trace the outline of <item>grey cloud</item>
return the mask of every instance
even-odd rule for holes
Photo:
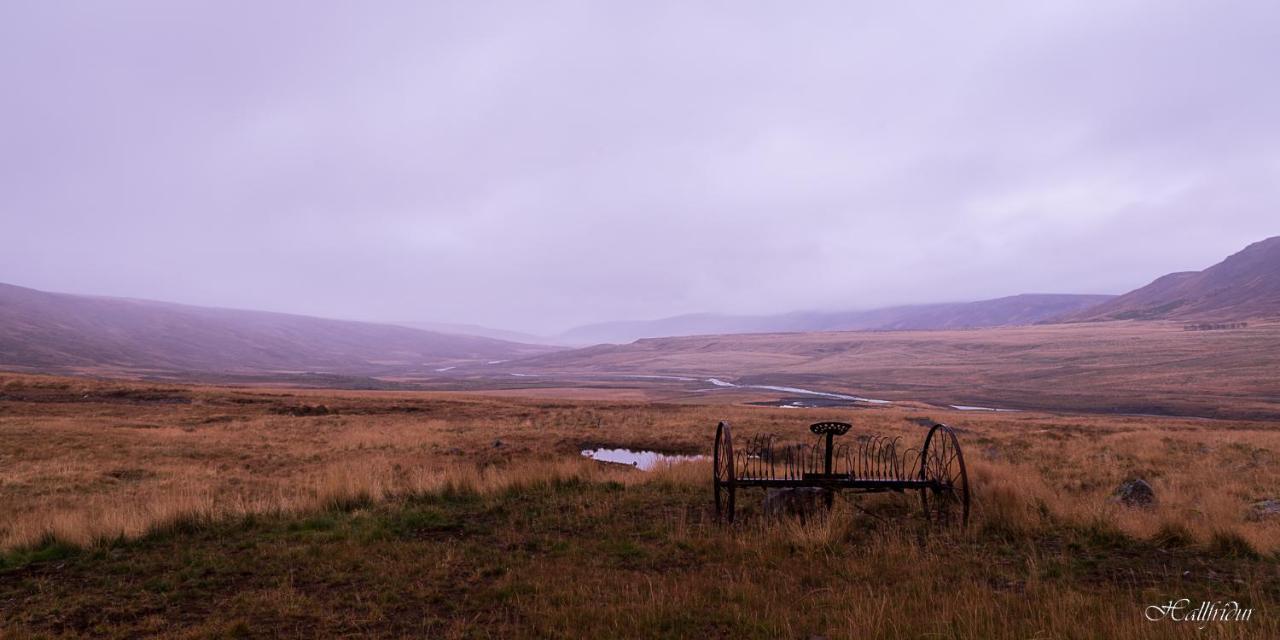
[[[0,114],[1,281],[48,289],[373,319],[471,322],[546,333],[580,322],[704,311],[762,312],[980,298],[1024,292],[1121,292],[1168,271],[1203,267],[1252,241],[1276,233],[1279,90],[1270,77],[1280,49],[1280,10],[1264,3],[1047,3],[863,7],[849,4],[683,3],[51,3],[0,7],[0,74],[7,93]]]

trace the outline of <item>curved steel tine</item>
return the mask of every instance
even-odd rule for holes
[[[897,454],[896,454],[900,438],[895,437],[890,441],[890,445],[886,453],[887,457],[886,463],[888,468],[888,475],[892,478],[896,477],[897,471]]]
[[[888,449],[887,455],[888,459],[886,462],[888,463],[888,474],[891,477],[897,477],[897,444],[901,438],[893,438],[892,443]]]
[[[756,467],[761,454],[762,442],[762,435],[756,434],[752,440],[752,455],[749,459],[749,470],[751,477],[756,477]]]
[[[880,478],[888,478],[891,472],[890,457],[892,455],[893,441],[890,437],[886,437],[882,446],[881,453],[879,460],[881,468],[880,473]]]
[[[869,438],[863,437],[859,439],[856,456],[854,461],[855,465],[855,475],[860,478],[865,478],[865,461],[867,446]]]
[[[764,434],[761,438],[761,448],[760,455],[756,462],[757,470],[756,468],[757,477],[765,477],[766,473],[765,470],[768,458],[771,454],[771,448],[772,434]]]
[[[900,436],[893,438],[890,454],[892,469],[892,477],[897,480],[900,476],[901,469],[897,453],[901,440]]]
[[[889,445],[886,449],[886,476],[892,478],[896,477],[897,470],[896,465],[897,458],[896,453],[897,438],[895,438],[890,440]]]
[[[908,471],[903,477],[903,479],[910,479],[918,476],[919,452],[917,448],[910,448],[903,452],[904,466],[904,471]]]
[[[757,473],[758,477],[767,477],[766,469],[768,464],[769,459],[772,455],[772,434],[765,434],[762,438],[761,444],[762,448],[761,455],[757,463]]]
[[[881,436],[876,436],[874,453],[873,451],[872,469],[873,477],[878,478],[883,477],[882,466],[882,461],[884,442],[885,438]]]
[[[763,438],[758,434],[753,437],[753,455],[750,459],[749,464],[751,468],[751,476],[755,478],[755,468],[758,464],[762,444],[761,439]]]
[[[775,469],[774,473],[779,473],[776,467],[781,467],[780,474],[778,477],[785,478],[787,473],[787,448],[785,444],[779,444],[775,452]]]
[[[888,444],[888,437],[882,435],[878,442],[876,444],[876,477],[884,477],[884,448],[886,448]]]
[[[893,471],[892,466],[894,447],[895,441],[891,438],[886,437],[885,446],[883,447],[881,459],[882,469],[882,477],[890,477]]]
[[[878,478],[882,477],[882,461],[884,442],[884,436],[877,436],[875,449],[873,452],[872,464],[873,468],[872,472],[874,478]]]
[[[771,445],[771,460],[770,473],[771,477],[775,478],[779,477],[779,465],[785,465],[785,446],[775,440]]]
[[[762,449],[763,447],[763,435],[757,434],[753,439],[753,455],[750,461],[751,469],[751,477],[756,477],[758,473],[758,467]]]
[[[873,472],[870,466],[870,460],[875,444],[875,436],[868,436],[863,445],[863,449],[861,453],[859,462],[860,468],[860,476],[864,478],[870,478]]]
[[[866,451],[863,458],[864,473],[864,477],[870,478],[875,476],[874,460],[875,452],[878,448],[879,444],[879,436],[872,436],[868,438]]]
[[[789,480],[791,476],[791,444],[786,444],[780,449],[778,449],[778,456],[782,457],[782,476]]]
[[[755,477],[759,477],[764,475],[764,459],[769,453],[769,434],[760,434],[760,451],[755,453]]]

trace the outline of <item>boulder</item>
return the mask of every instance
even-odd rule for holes
[[[826,508],[829,491],[821,488],[802,487],[792,488],[769,489],[766,493],[763,504],[763,509],[766,517],[775,518],[789,516],[798,517],[802,519],[817,513]]]
[[[1255,503],[1251,506],[1249,512],[1246,516],[1246,520],[1256,522],[1272,518],[1280,515],[1280,499],[1267,499]]]
[[[1136,478],[1125,482],[1117,487],[1113,499],[1127,507],[1150,507],[1154,505],[1156,500],[1154,489],[1144,479]]]

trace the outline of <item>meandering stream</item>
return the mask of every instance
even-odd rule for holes
[[[829,398],[855,401],[873,404],[893,404],[889,400],[874,399],[851,395],[819,391],[787,386],[739,384],[728,382],[718,378],[709,378],[705,380],[716,387],[727,388],[742,388],[757,389]]]

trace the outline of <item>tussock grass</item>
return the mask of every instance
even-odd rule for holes
[[[719,418],[735,421],[741,434],[768,431],[802,439],[807,421],[851,417],[843,410],[775,410],[734,406],[702,406],[499,398],[450,394],[257,390],[110,383],[5,374],[0,379],[8,398],[0,412],[0,536],[0,550],[32,545],[50,535],[71,544],[89,545],[99,538],[133,537],[177,519],[233,517],[250,513],[298,513],[344,502],[368,503],[392,496],[431,491],[441,482],[503,483],[537,465],[572,464],[580,447],[623,446],[686,453],[709,453],[711,428]],[[1181,537],[1205,545],[1222,531],[1234,534],[1262,553],[1280,549],[1280,525],[1246,518],[1252,502],[1280,495],[1280,431],[1267,423],[1118,417],[951,413],[928,409],[930,416],[959,425],[985,534],[1018,538],[1059,523],[1105,521],[1131,536],[1150,539],[1177,525]],[[920,440],[919,408],[858,409],[852,419],[863,430],[902,436],[908,446]],[[1146,478],[1157,490],[1157,503],[1150,509],[1127,509],[1109,500],[1116,485],[1135,475]],[[704,482],[709,472],[694,465],[653,475],[661,482]],[[330,414],[294,416],[280,408],[324,404]]]
[[[0,379],[7,393],[27,400],[0,405],[0,569],[24,578],[0,582],[0,629],[102,635],[175,634],[165,620],[181,618],[182,634],[217,635],[287,629],[291,635],[624,636],[1071,638],[1183,637],[1184,628],[1147,624],[1139,608],[1175,597],[1234,597],[1252,605],[1265,626],[1218,628],[1206,637],[1252,637],[1280,631],[1268,615],[1280,594],[1280,525],[1246,519],[1250,503],[1280,494],[1280,433],[1265,423],[1021,414],[992,415],[926,412],[960,427],[973,489],[973,525],[965,532],[924,531],[914,494],[837,499],[833,512],[802,520],[765,520],[757,492],[739,492],[740,522],[722,527],[710,514],[709,462],[680,463],[646,473],[582,460],[580,447],[606,445],[707,454],[715,420],[730,418],[740,433],[771,431],[801,439],[808,421],[849,417],[859,428],[919,441],[921,408],[801,410],[498,398],[445,394],[162,388],[15,376]],[[1153,484],[1158,502],[1149,509],[1128,509],[1110,500],[1116,484],[1138,474]],[[326,415],[291,415],[278,407],[325,404]],[[190,402],[152,402],[178,393]],[[112,622],[99,622],[95,611],[113,611]]]
[[[1186,630],[1142,621],[1141,608],[1173,594],[1213,588],[1215,596],[1232,597],[1259,609],[1257,626],[1215,628],[1208,637],[1262,637],[1280,629],[1268,615],[1280,589],[1271,560],[1241,550],[1239,539],[1165,554],[1103,521],[1070,524],[1026,523],[1017,536],[993,537],[982,531],[1013,531],[1001,521],[1010,510],[976,510],[974,530],[925,531],[918,520],[879,518],[900,508],[894,495],[856,503],[839,499],[830,513],[801,519],[748,517],[731,527],[716,522],[706,507],[706,463],[686,463],[648,474],[574,461],[535,462],[498,468],[457,467],[417,482],[417,492],[370,495],[340,475],[323,495],[357,499],[331,501],[305,513],[277,513],[202,521],[155,529],[139,542],[111,541],[107,553],[84,553],[49,541],[28,560],[25,583],[44,585],[26,592],[18,580],[0,586],[0,600],[19,604],[0,615],[17,629],[37,632],[53,621],[65,628],[107,636],[223,635],[231,631],[304,636],[355,634],[442,637],[779,637],[1118,638],[1182,637]],[[1206,584],[1181,572],[1211,562]],[[74,612],[90,608],[111,615],[77,620]],[[154,620],[129,613],[151,608]],[[177,629],[163,622],[174,618],[186,621]],[[135,578],[112,579],[125,569]]]

